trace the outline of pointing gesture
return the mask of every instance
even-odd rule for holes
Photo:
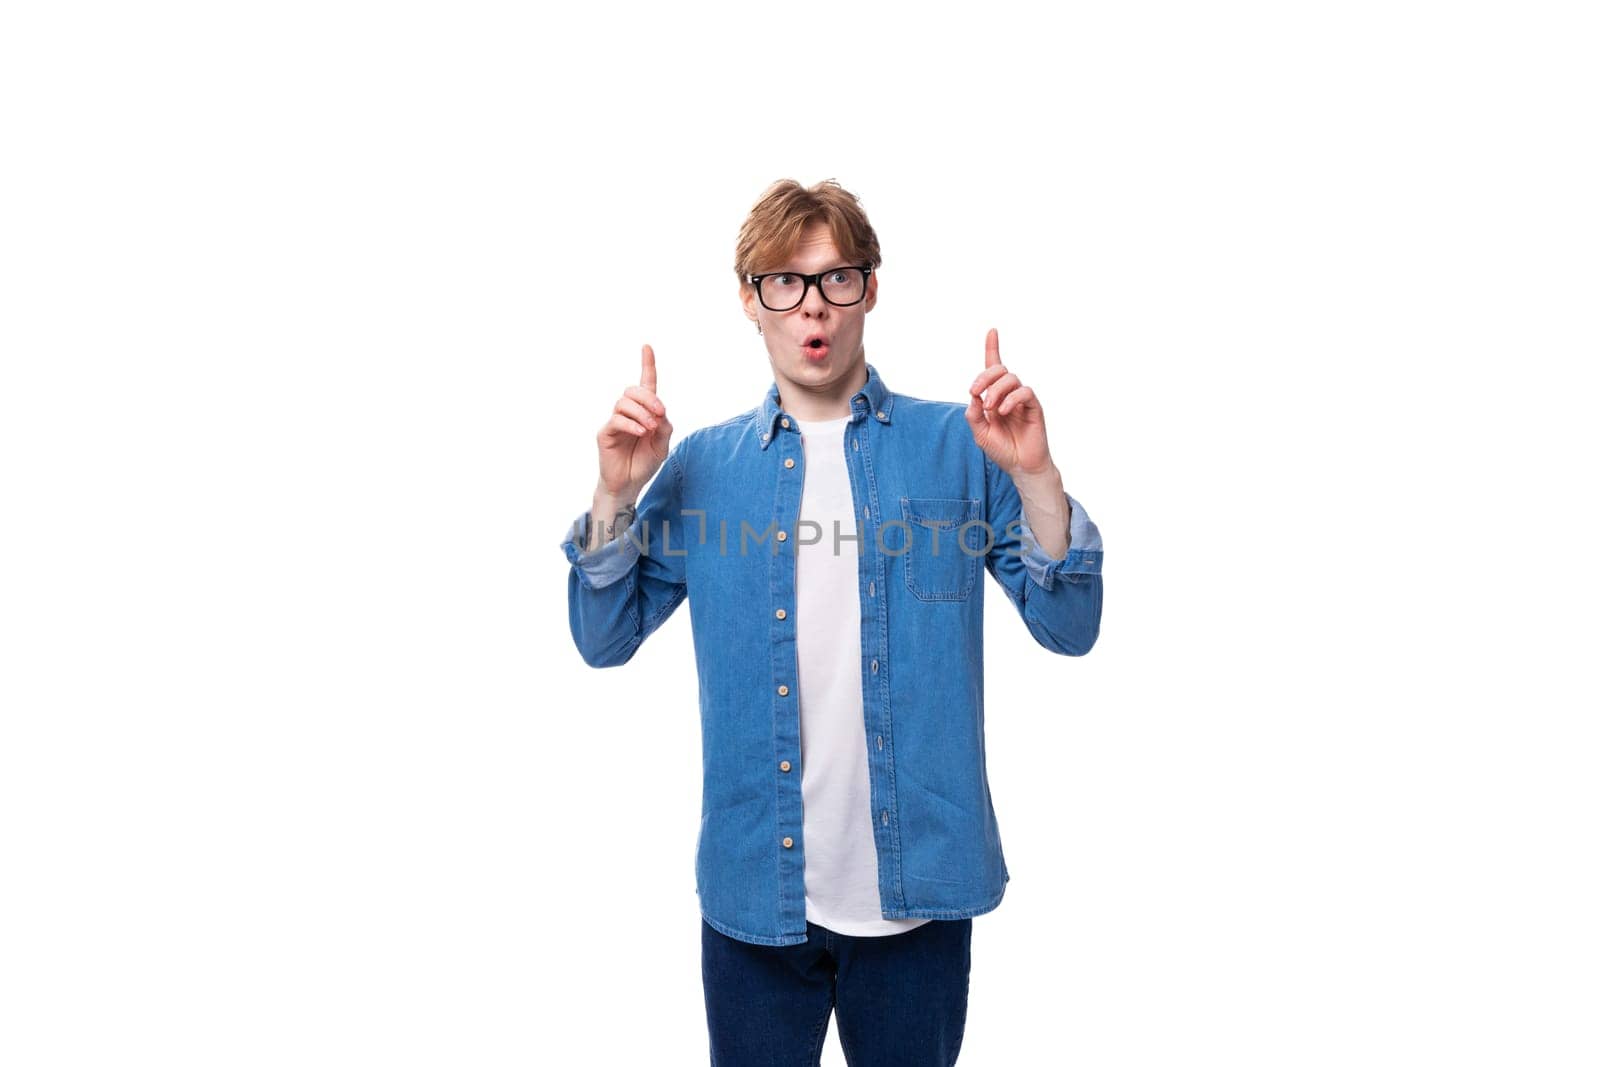
[[[1049,471],[1054,466],[1048,446],[1042,409],[1033,391],[1001,363],[997,329],[990,328],[986,337],[985,367],[969,388],[971,398],[965,416],[977,444],[996,464],[1013,476],[1037,474]]]
[[[665,406],[656,395],[657,376],[653,349],[647,344],[642,346],[639,385],[627,387],[617,401],[610,417],[597,434],[601,487],[618,498],[634,499],[664,462],[669,450],[672,427],[666,416]]]

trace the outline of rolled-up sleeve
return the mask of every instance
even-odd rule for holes
[[[986,567],[1009,596],[1035,640],[1043,647],[1063,655],[1086,655],[1098,638],[1103,598],[1103,544],[1099,530],[1082,504],[1069,494],[1064,494],[1069,511],[1067,555],[1059,560],[1044,553],[1028,524],[1015,483],[1007,473],[989,461],[987,517],[995,541],[986,558]]]
[[[682,476],[680,443],[671,453],[641,499],[632,525],[621,536],[590,552],[583,551],[579,541],[587,524],[583,514],[569,527],[561,546],[571,565],[568,581],[570,630],[584,662],[596,667],[616,666],[628,661],[647,637],[669,617],[688,593],[684,555],[666,551],[666,527],[679,525]]]
[[[1070,515],[1067,555],[1061,559],[1052,558],[1042,550],[1027,522],[1025,512],[1020,514],[1018,520],[1021,530],[1020,540],[1026,548],[1021,558],[1029,576],[1048,592],[1058,579],[1077,580],[1079,576],[1100,574],[1103,546],[1098,528],[1078,501],[1067,492]]]
[[[591,551],[584,551],[580,546],[588,529],[588,512],[584,512],[575,519],[562,546],[567,557],[576,569],[580,581],[589,589],[602,589],[622,579],[637,563],[641,553],[639,545],[626,534]]]

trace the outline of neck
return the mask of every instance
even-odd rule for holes
[[[780,377],[778,382],[780,406],[792,416],[806,422],[825,421],[847,417],[851,414],[850,399],[864,387],[869,377],[864,357],[852,373],[834,382],[814,387]]]

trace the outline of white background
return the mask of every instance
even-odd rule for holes
[[[1000,909],[977,919],[964,1065],[1593,1064],[1600,1055],[1593,504],[1597,262],[1596,37],[1575,4],[1099,4],[1056,9],[772,3],[535,14],[530,5],[9,5],[0,21],[0,539],[0,1059],[9,1064],[691,1064],[707,1062],[692,859],[700,804],[699,728],[688,611],[681,611],[620,670],[585,668],[568,634],[562,533],[590,501],[596,432],[650,342],[679,436],[756,404],[772,378],[763,347],[735,301],[732,255],[739,222],[771,180],[836,178],[862,198],[885,250],[867,356],[900,393],[961,400],[996,325],[1003,358],[1042,399],[1057,465],[1106,538],[1104,626],[1087,658],[1056,657],[1034,644],[1004,595],[988,585],[988,765],[1012,880]]]

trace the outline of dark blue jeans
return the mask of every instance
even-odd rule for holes
[[[836,1012],[841,1046],[850,1067],[948,1067],[956,1062],[965,1026],[969,980],[972,919],[934,920],[902,933],[878,937],[842,935],[808,922],[806,943],[779,947],[749,944],[716,931],[702,919],[702,973],[713,1067],[817,1067],[831,1015]]]

